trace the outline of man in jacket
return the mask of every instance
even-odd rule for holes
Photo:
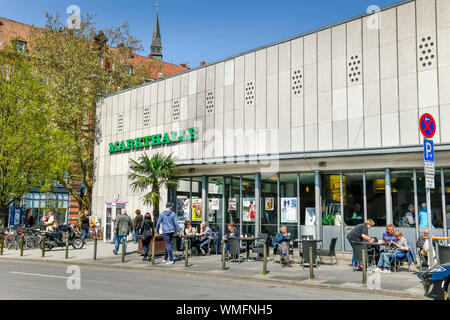
[[[115,251],[114,249],[113,251],[116,256],[118,254],[119,246],[123,238],[124,244],[124,251],[126,255],[127,237],[128,235],[133,228],[133,225],[132,220],[127,214],[127,213],[126,209],[122,209],[121,215],[116,219],[114,231],[116,235]]]
[[[136,218],[135,216],[134,221],[133,223],[135,239],[136,243],[138,243],[139,230],[140,230],[143,220],[143,215],[142,217],[141,212],[138,208],[135,212],[136,214]]]
[[[89,218],[89,211],[87,210],[85,210],[85,212],[83,216],[82,215],[81,224],[82,236],[82,240],[85,245],[86,242],[86,237],[88,236],[89,232],[90,225]]]
[[[54,225],[55,221],[53,212],[49,212],[48,215],[48,219],[45,223],[46,227],[46,231],[55,231]]]
[[[210,240],[212,236],[212,232],[210,228],[207,226],[206,222],[202,222],[201,225],[201,231],[199,235],[200,236],[199,241],[199,247],[201,251],[202,254],[205,255],[208,253],[208,247]]]
[[[293,242],[291,240],[290,236],[287,232],[287,227],[285,226],[281,226],[280,231],[280,232],[276,234],[276,239],[274,245],[274,247],[281,251],[281,263],[284,263],[286,259],[287,261],[287,265],[288,267],[292,267],[291,260],[289,256],[289,246],[293,246]]]
[[[165,242],[165,253],[164,258],[162,262],[169,265],[174,263],[173,258],[173,253],[171,245],[172,237],[176,229],[178,233],[179,237],[181,237],[181,230],[178,224],[178,220],[176,214],[172,210],[173,204],[169,202],[166,205],[166,210],[161,213],[157,221],[156,230],[160,230],[160,226],[162,226],[163,237]]]

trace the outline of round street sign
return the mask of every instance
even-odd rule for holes
[[[434,119],[430,114],[426,113],[421,116],[420,121],[420,130],[422,134],[425,138],[430,139],[435,135],[436,129],[436,124]]]

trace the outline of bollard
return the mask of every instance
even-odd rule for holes
[[[186,239],[185,246],[185,266],[187,269],[188,265],[188,257],[189,243],[188,239]]]
[[[266,275],[267,273],[267,244],[265,243],[263,247],[263,275]]]
[[[45,256],[45,243],[46,239],[45,235],[42,239],[42,253],[41,257],[44,258]]]
[[[225,240],[223,240],[221,241],[222,245],[222,270],[225,270],[226,268],[225,253]]]
[[[125,261],[125,239],[122,239],[122,252],[121,257],[122,255],[121,262],[124,263]]]
[[[366,260],[366,250],[362,250],[362,274],[363,284],[365,284],[367,283],[367,279]]]
[[[23,252],[24,240],[24,236],[22,233],[21,237],[20,252],[20,256],[23,256]]]
[[[1,237],[0,250],[0,255],[3,255],[4,241],[4,236]]]
[[[93,260],[97,260],[97,236],[94,236],[94,249]]]
[[[313,260],[312,247],[310,247],[309,250],[309,261],[310,273],[309,280],[315,279],[314,278],[314,267]]]
[[[65,259],[68,259],[69,247],[69,236],[67,236],[66,242],[65,255]]]
[[[154,236],[152,240],[151,239],[152,243],[152,265],[155,265],[155,238]]]

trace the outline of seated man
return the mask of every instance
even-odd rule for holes
[[[206,222],[202,222],[201,227],[201,231],[199,235],[200,236],[199,240],[200,244],[199,248],[200,248],[202,254],[205,255],[208,253],[208,247],[210,240],[211,236],[212,238],[212,233],[211,229],[207,226]],[[197,249],[198,251],[198,246]]]
[[[420,253],[425,257],[428,265],[430,265],[429,256],[429,243],[428,239],[423,239],[422,236],[419,242],[419,245],[421,249]],[[428,237],[429,233],[429,231],[428,229],[424,229],[423,233],[423,237]],[[433,249],[434,251],[434,248]]]
[[[276,234],[276,239],[273,245],[274,245],[275,249],[277,249],[281,251],[281,263],[284,263],[287,259],[287,265],[288,267],[292,267],[291,260],[289,256],[289,246],[292,246],[293,244],[290,237],[287,232],[287,227],[285,226],[281,226],[280,231],[280,232]]]
[[[224,240],[225,238],[225,246],[226,256],[228,253],[228,242],[227,240],[231,238],[237,238],[240,236],[239,231],[234,225],[235,224],[231,223],[227,225],[227,231],[226,229]]]
[[[409,249],[408,247],[408,243],[406,238],[402,236],[402,232],[399,230],[395,230],[394,234],[398,242],[392,242],[390,247],[386,251],[382,253],[378,262],[378,267],[375,271],[380,271],[384,273],[390,273],[390,265],[394,256],[398,259],[401,259],[405,257]],[[382,269],[384,263],[384,271],[380,270]]]

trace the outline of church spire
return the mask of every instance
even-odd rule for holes
[[[156,17],[153,36],[152,39],[151,50],[151,54],[154,58],[158,60],[162,60],[162,41],[160,31],[159,20],[158,13],[158,9],[159,5],[157,0],[156,7]]]

